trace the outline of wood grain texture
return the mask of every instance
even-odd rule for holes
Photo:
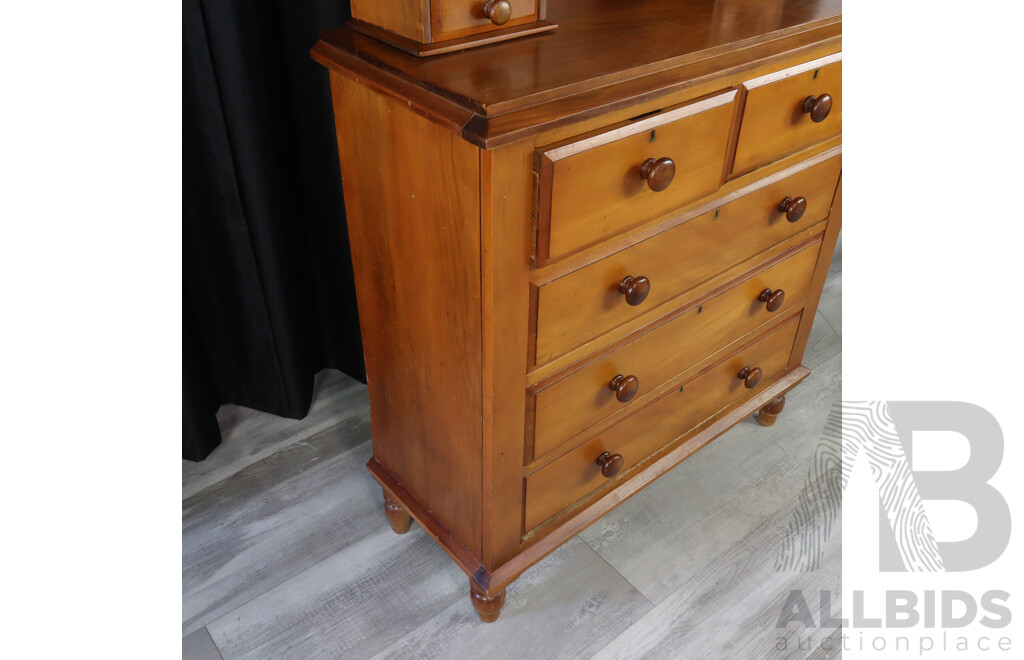
[[[182,501],[182,568],[183,634],[192,632],[307,569],[367,535],[383,529],[392,534],[383,517],[379,490],[361,466],[369,452],[369,413],[365,401],[360,405],[347,404],[350,418],[311,437],[279,448],[275,453]]]
[[[765,386],[785,373],[797,328],[797,319],[793,318],[754,343],[648,406],[526,478],[524,533],[530,531],[594,489],[610,484],[594,461],[603,452],[608,451],[623,455],[625,470],[619,478],[627,478],[631,467],[640,465],[657,450],[681,436],[690,435],[702,421],[712,417],[715,413],[760,390],[744,388],[735,375],[746,364],[758,365],[766,375]]]
[[[751,566],[773,566],[776,555],[769,546],[749,543],[757,524],[783,507],[807,472],[828,408],[840,398],[840,340],[822,314],[830,309],[840,310],[842,251],[839,241],[804,362],[816,367],[806,383],[790,395],[786,410],[774,427],[765,430],[749,419],[736,427],[531,569],[508,588],[508,601],[499,625],[482,626],[465,600],[465,577],[417,526],[401,538],[390,533],[380,510],[379,489],[355,458],[341,471],[334,456],[339,444],[363,443],[357,454],[369,456],[366,423],[326,434],[313,455],[288,449],[290,437],[310,438],[309,420],[284,420],[253,411],[223,419],[229,442],[246,440],[232,425],[275,430],[264,441],[286,455],[261,457],[260,479],[247,479],[251,496],[239,498],[206,485],[201,500],[210,505],[227,498],[213,517],[225,531],[244,514],[256,522],[261,510],[249,503],[276,499],[284,483],[299,504],[280,513],[297,520],[314,515],[318,508],[358,485],[365,495],[334,502],[353,524],[339,529],[347,537],[364,529],[369,540],[357,562],[349,544],[340,550],[341,557],[310,565],[303,553],[247,555],[255,567],[220,582],[221,598],[242,604],[254,600],[248,609],[227,611],[212,628],[231,640],[224,657],[308,657],[318,655],[356,657],[467,657],[480,648],[497,648],[517,657],[591,656],[613,641],[605,657],[642,655],[618,637],[634,623],[660,639],[689,640],[665,652],[672,657],[701,657],[706,636],[696,635],[692,610],[663,607],[644,619],[653,606],[632,585],[662,603],[678,589],[709,589],[693,581],[695,577],[722,575],[715,570],[738,566],[728,558],[747,552]],[[729,573],[725,583],[745,592],[744,599],[700,605],[704,620],[726,622],[711,641],[720,647],[739,648],[758,639],[756,622],[768,602],[770,616],[778,617],[777,583],[740,570]],[[365,387],[352,383],[364,401],[361,414],[344,388],[319,387],[313,407],[366,416]],[[271,525],[233,538],[258,540],[268,547],[306,536],[290,527]],[[248,575],[279,570],[290,561],[289,580],[262,582],[255,596],[232,596],[230,591],[248,589]],[[434,563],[417,563],[417,549],[396,556],[393,543],[414,542]],[[809,587],[801,573],[785,573],[784,589]],[[183,591],[183,612],[195,611],[196,591]],[[831,556],[820,568],[840,576],[840,558]],[[789,657],[818,659],[837,656],[806,651]],[[202,564],[183,562],[183,582]],[[758,646],[744,657],[760,657],[772,649]],[[246,641],[247,631],[262,635],[255,645]],[[413,562],[412,570],[402,570],[402,558]],[[750,629],[732,624],[735,620],[752,622]],[[318,495],[326,483],[337,489]],[[239,563],[223,569],[226,579]],[[309,468],[326,462],[322,472]],[[191,485],[183,469],[183,485]]]
[[[481,207],[481,230],[485,247],[482,260],[485,412],[483,420],[485,439],[483,462],[484,479],[489,488],[484,488],[484,545],[482,562],[489,571],[509,560],[519,549],[522,508],[522,481],[521,466],[526,400],[523,378],[529,342],[530,254],[533,239],[531,218],[534,181],[532,170],[534,151],[532,141],[481,153],[482,200]]]
[[[812,372],[804,383],[787,395],[787,409],[772,428],[760,427],[752,416],[655,484],[581,534],[582,538],[655,604],[661,603],[696,577],[700,570],[715,563],[718,556],[736,546],[763,521],[798,495],[811,465],[831,406],[841,399],[841,358],[836,354]],[[769,552],[760,555],[765,563],[774,564],[775,555]]]
[[[770,184],[591,264],[538,286],[536,313],[537,317],[536,362],[542,364],[613,328],[677,298],[737,263],[743,262],[810,227],[828,216],[841,166],[840,158],[831,159]],[[651,291],[642,304],[635,307],[623,303],[616,286],[628,274],[643,275],[651,281]],[[794,191],[808,199],[808,209],[798,223],[789,223],[778,209],[779,201]]]
[[[538,263],[542,265],[713,192],[719,185],[733,113],[731,101],[735,93],[729,92],[711,98],[613,129],[600,135],[540,152],[540,191]],[[671,158],[675,164],[674,181],[661,192],[652,191],[641,173],[645,160]],[[708,106],[708,108],[691,115],[691,108]]]
[[[738,139],[733,172],[739,173],[750,171],[782,156],[841,133],[842,129],[842,61],[828,63],[832,58],[818,60],[821,66],[803,65],[778,73],[776,78],[763,78],[748,82],[742,122]],[[804,101],[810,96],[827,93],[832,96],[831,110],[826,119],[818,124],[803,110]]]
[[[423,42],[431,41],[430,24],[430,0],[389,0],[385,3],[378,0],[350,0],[351,17],[380,27],[386,30],[412,40]]]
[[[798,307],[805,297],[820,245],[816,242],[787,257],[782,261],[735,284],[727,290],[675,317],[647,333],[554,382],[538,388],[535,393],[534,455],[538,457],[607,416],[640,406],[665,383],[721,346],[732,342],[761,325],[785,317],[789,309]],[[625,407],[605,385],[618,373],[629,373],[639,380],[642,395]],[[775,313],[769,313],[756,303],[758,292],[768,285],[786,287],[789,292],[786,306]],[[676,341],[680,337],[687,337],[685,342]]]
[[[396,101],[343,76],[331,74],[343,182],[371,406],[375,457],[417,500],[430,502],[433,515],[479,557],[482,525],[481,482],[482,353],[478,150],[442,127],[423,118]],[[400,173],[401,185],[381,185],[381,172]]]
[[[483,34],[500,29],[533,22],[537,19],[538,0],[508,0],[511,9],[510,20],[500,25],[495,25],[483,13],[484,0],[431,0],[435,8],[438,29],[435,40],[444,40],[469,35]]]

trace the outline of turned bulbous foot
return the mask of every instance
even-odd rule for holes
[[[487,597],[484,591],[478,587],[474,581],[470,578],[470,593],[471,601],[481,620],[487,623],[493,622],[497,620],[504,604],[506,592],[504,589],[492,597]]]
[[[404,534],[409,530],[412,519],[409,513],[399,503],[384,492],[385,512],[393,531],[397,534]]]
[[[785,396],[779,396],[760,409],[757,416],[758,423],[763,426],[772,426],[776,421],[777,417],[783,410],[786,400]]]

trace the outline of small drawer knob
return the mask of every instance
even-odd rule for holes
[[[676,169],[676,166],[673,160],[669,158],[660,158],[658,159],[650,158],[643,163],[641,173],[643,177],[652,191],[659,192],[665,190],[673,181]]]
[[[512,11],[509,0],[487,0],[483,8],[484,16],[488,18],[494,25],[499,26],[503,25],[510,20]]]
[[[780,289],[773,291],[769,288],[765,288],[759,295],[758,300],[765,303],[766,308],[768,312],[776,312],[783,304],[785,295],[784,291]]]
[[[817,96],[810,96],[805,99],[802,106],[802,111],[810,116],[813,122],[819,123],[825,120],[828,116],[832,108],[832,98],[828,93]]]
[[[633,375],[626,376],[619,374],[614,377],[610,383],[610,389],[614,391],[617,400],[622,403],[628,402],[637,394],[639,386],[639,380]]]
[[[622,456],[618,454],[612,454],[606,451],[597,458],[596,462],[601,468],[602,475],[607,478],[613,477],[619,473],[623,467],[624,461]]]
[[[618,291],[624,295],[627,303],[632,306],[641,305],[649,294],[651,283],[645,276],[626,276],[619,284]]]
[[[737,375],[739,379],[743,380],[744,386],[748,389],[753,389],[760,383],[762,376],[762,370],[757,367],[753,367],[745,366]]]
[[[801,219],[806,210],[807,204],[807,200],[802,197],[787,197],[777,206],[780,213],[785,213],[786,217],[789,222],[794,223]]]

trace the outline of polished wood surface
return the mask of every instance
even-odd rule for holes
[[[596,81],[609,83],[635,79],[695,62],[722,65],[735,54],[764,58],[765,52],[750,48],[767,43],[771,52],[783,53],[793,46],[779,42],[786,37],[840,24],[840,0],[794,0],[782,6],[745,3],[743,13],[727,11],[738,0],[646,0],[641,11],[635,4],[612,0],[564,0],[548,3],[547,20],[560,25],[556,32],[491,46],[486,57],[479,57],[472,51],[431,59],[411,59],[376,40],[340,27],[321,32],[321,40],[339,50],[352,53],[398,72],[403,79],[448,98],[460,99],[486,116],[502,114],[556,98],[563,98],[593,87]]]
[[[590,265],[538,286],[537,297],[536,364],[542,364],[611,329],[675,299],[732,265],[754,256],[828,217],[841,166],[839,158],[831,159],[776,182]],[[618,288],[625,275],[637,275],[640,267],[651,283],[649,293],[638,306],[624,304]],[[789,223],[777,208],[779,198],[797,193],[808,200],[807,210],[798,223]]]
[[[818,259],[820,242],[813,242],[758,272],[751,273],[713,297],[698,301],[667,317],[665,322],[591,362],[560,374],[532,389],[534,415],[532,452],[528,452],[527,463],[541,457],[606,417],[627,413],[635,404],[624,406],[614,393],[607,391],[607,383],[622,373],[631,374],[643,388],[636,403],[642,403],[648,395],[659,393],[667,383],[715,350],[798,308],[807,293],[811,276]],[[790,288],[792,294],[780,314],[770,314],[755,299],[767,283]]]
[[[757,418],[758,423],[762,426],[773,426],[775,423],[779,414],[783,411],[786,401],[786,396],[781,396],[774,399],[758,411]]]
[[[650,0],[642,10],[609,0],[568,0],[551,13],[566,19],[563,29],[467,52],[415,58],[349,29],[326,32],[312,55],[330,69],[373,416],[374,455],[367,466],[384,491],[387,512],[396,532],[415,519],[471,579],[471,597],[484,621],[497,619],[506,586],[541,557],[745,416],[768,406],[808,374],[801,362],[820,295],[821,271],[835,245],[834,199],[841,172],[841,22],[838,3],[830,0],[737,4],[738,0]],[[429,48],[536,24],[545,5],[528,0],[429,0]],[[781,106],[791,123],[780,125]]]
[[[360,21],[378,26],[382,29],[414,41],[427,42],[431,41],[430,30],[430,0],[389,0],[385,3],[378,0],[349,0],[352,17]]]
[[[801,196],[795,198],[787,197],[780,202],[779,209],[780,213],[785,213],[787,221],[792,222],[796,222],[800,220],[806,211],[807,205],[807,199]]]
[[[504,605],[506,593],[504,588],[497,593],[489,597],[484,590],[470,578],[470,593],[471,601],[482,622],[489,623],[493,622],[497,620]]]
[[[745,389],[755,389],[760,383],[763,376],[763,371],[758,367],[744,366],[736,376],[743,382]]]
[[[749,363],[756,363],[775,380],[785,372],[798,326],[798,318],[792,318],[760,340],[736,353],[699,376],[669,391],[665,396],[553,462],[526,477],[525,534],[592,491],[610,483],[594,460],[604,452],[611,452],[623,456],[623,476],[663,446],[679,437],[733,402],[752,393],[737,377],[737,373]]]
[[[615,394],[616,400],[621,403],[629,402],[636,394],[639,389],[639,381],[635,375],[624,376],[618,373],[610,382],[609,387]]]
[[[743,173],[764,165],[780,157],[841,133],[842,124],[841,92],[842,64],[838,54],[749,81],[744,84],[745,94],[743,117],[737,144],[733,172]]]
[[[544,264],[710,193],[719,186],[734,113],[732,103],[735,93],[729,92],[631,122],[587,138],[543,149],[538,155],[540,177],[538,247],[538,264]]]
[[[629,305],[634,307],[643,303],[649,294],[651,285],[650,280],[644,276],[636,276],[626,275],[619,283],[618,292],[624,295],[625,302]]]
[[[773,291],[770,287],[761,291],[757,299],[760,302],[765,303],[765,309],[769,312],[775,312],[781,307],[785,299],[785,293],[783,289],[777,289]]]
[[[416,498],[430,501],[433,514],[474,552],[479,553],[481,533],[481,505],[478,491],[481,475],[481,321],[480,312],[479,157],[477,149],[443,127],[411,113],[396,102],[342,76],[331,76],[334,105],[339,110],[337,127],[360,322],[370,393],[375,456]],[[401,188],[381,186],[380,172],[403,172]],[[457,397],[449,387],[437,387],[438,382],[459,383]],[[395,149],[380,149],[381,144],[402,145]],[[387,383],[386,390],[373,384]]]
[[[385,491],[383,495],[385,506],[385,513],[393,531],[397,534],[402,534],[407,533],[411,525],[412,519],[410,515],[399,502]]]

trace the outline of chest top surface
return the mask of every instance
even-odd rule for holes
[[[631,83],[629,93],[641,91],[647,78],[652,89],[662,83],[652,74],[699,64],[694,73],[706,74],[766,58],[804,44],[835,37],[841,33],[841,0],[648,0],[638,3],[615,0],[558,0],[549,4],[549,18],[560,26],[552,32],[489,46],[483,50],[470,50],[421,59],[413,57],[363,34],[344,27],[323,31],[313,56],[326,65],[352,69],[353,62],[389,76],[393,85],[408,85],[452,104],[447,112],[457,115],[461,110],[485,120],[572,97],[586,91]],[[465,122],[453,116],[455,123]]]

